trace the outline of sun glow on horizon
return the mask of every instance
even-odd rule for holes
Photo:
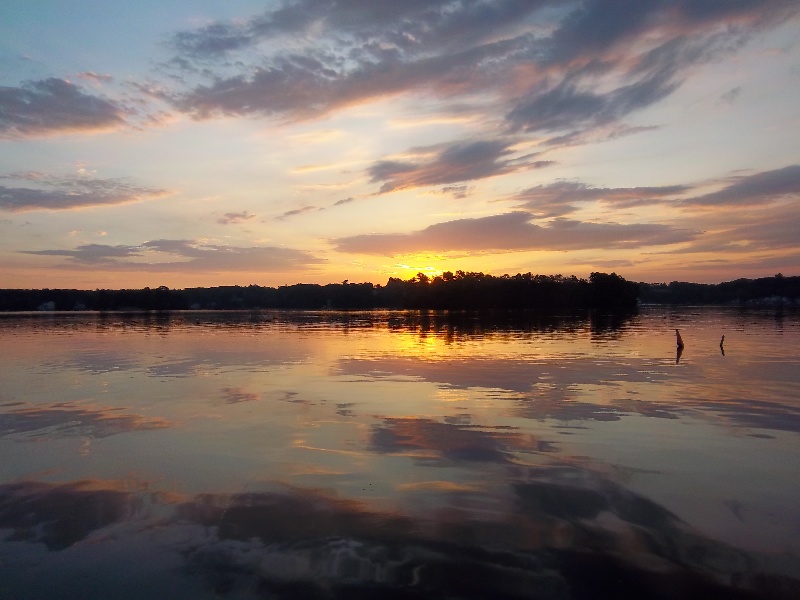
[[[392,268],[396,274],[394,276],[404,280],[410,279],[421,273],[431,279],[441,276],[447,269],[442,269],[431,265],[431,258],[425,255],[418,255],[405,262],[396,263]]]

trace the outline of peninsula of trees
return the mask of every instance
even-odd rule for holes
[[[177,289],[165,287],[113,290],[38,289],[0,289],[0,311],[64,311],[83,310],[100,311],[123,310],[158,311],[170,310],[345,309],[431,309],[448,310],[523,309],[551,313],[595,309],[610,311],[630,311],[641,303],[680,304],[712,304],[797,303],[800,299],[800,277],[786,277],[782,275],[754,280],[743,279],[717,284],[701,284],[677,282],[657,284],[631,282],[614,273],[592,273],[588,279],[580,279],[574,276],[522,274],[495,276],[478,272],[457,271],[430,278],[421,272],[407,281],[391,277],[384,286],[367,283],[295,284],[275,288],[256,285]]]

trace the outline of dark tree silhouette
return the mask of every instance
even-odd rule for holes
[[[162,285],[155,288],[107,290],[42,289],[38,290],[0,289],[0,311],[75,310],[109,311],[118,310],[161,311],[196,309],[212,310],[297,309],[305,310],[394,308],[399,309],[473,310],[533,310],[550,314],[579,310],[594,309],[610,312],[634,309],[638,303],[776,305],[797,303],[800,298],[800,277],[786,277],[779,273],[773,277],[752,280],[740,279],[715,285],[680,282],[655,284],[633,283],[614,273],[592,272],[588,280],[564,275],[535,275],[530,272],[499,276],[459,270],[432,277],[420,272],[408,280],[390,278],[384,286],[366,283],[297,284],[277,287],[245,286],[227,286],[174,290]]]

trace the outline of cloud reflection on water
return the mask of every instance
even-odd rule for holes
[[[222,390],[224,397],[224,402],[228,404],[236,404],[244,402],[250,402],[259,400],[260,398],[259,394],[248,391],[240,387],[227,387]]]
[[[540,385],[566,387],[588,384],[601,385],[618,385],[620,381],[631,382],[663,381],[667,375],[653,359],[633,359],[615,360],[574,354],[542,355],[519,359],[505,357],[491,358],[485,356],[429,358],[391,355],[357,359],[350,358],[340,360],[338,368],[342,373],[377,378],[389,376],[417,377],[424,380],[457,388],[493,388],[516,392],[528,392]]]
[[[697,534],[667,509],[594,473],[563,467],[519,470],[511,486],[512,502],[480,517],[454,509],[413,517],[313,490],[273,485],[263,491],[235,494],[207,493],[185,498],[113,481],[79,481],[61,484],[27,481],[0,485],[0,527],[8,531],[5,553],[14,548],[16,562],[34,561],[0,585],[13,592],[45,591],[48,582],[78,574],[86,552],[104,552],[113,558],[104,567],[120,574],[145,553],[163,557],[163,565],[183,564],[180,569],[151,575],[168,576],[191,590],[194,582],[201,581],[205,597],[232,594],[236,597],[297,598],[401,597],[406,598],[542,598],[546,599],[610,597],[709,598],[792,598],[800,589],[799,576],[765,571],[760,558]],[[74,579],[75,589],[92,589],[94,594],[114,591],[114,580],[98,577],[94,580]],[[43,544],[51,554],[32,554],[35,544]],[[450,489],[449,495],[477,494]]]
[[[424,462],[438,460],[492,462],[503,464],[510,463],[514,452],[553,452],[553,445],[549,442],[537,440],[531,436],[505,428],[492,429],[460,424],[442,423],[428,419],[414,418],[390,418],[384,420],[382,425],[374,425],[370,437],[370,449],[374,452],[408,455],[415,457]]]
[[[800,432],[800,407],[772,401],[768,390],[762,390],[765,398],[742,399],[735,396],[738,391],[735,382],[715,381],[715,388],[703,382],[684,382],[672,398],[642,399],[620,398],[621,393],[614,391],[623,387],[631,393],[648,394],[648,384],[674,385],[674,375],[667,372],[663,362],[652,358],[583,356],[573,355],[537,356],[525,359],[474,357],[455,357],[431,358],[392,355],[339,359],[337,373],[361,377],[366,381],[416,379],[449,388],[504,391],[518,405],[520,416],[533,419],[556,419],[566,421],[615,421],[630,415],[672,419],[690,417],[722,420],[734,426]],[[758,364],[742,366],[738,375],[757,377],[760,373]],[[782,373],[780,369],[774,372],[773,382],[791,381],[792,375]],[[595,402],[591,390],[605,390]]]
[[[71,403],[56,403],[48,405],[20,408],[0,414],[0,436],[23,435],[32,440],[40,440],[46,438],[69,437],[89,437],[97,439],[128,432],[167,428],[173,426],[169,420],[159,417],[148,417],[143,415],[123,412],[124,408],[96,407]]]

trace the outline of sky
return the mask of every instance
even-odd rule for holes
[[[592,271],[615,272],[629,280],[717,282],[800,272],[800,3],[795,0],[402,0],[269,0],[142,0],[132,3],[79,0],[4,0],[0,5],[0,288],[122,288],[368,282],[461,270],[497,275],[523,273],[588,277]]]

